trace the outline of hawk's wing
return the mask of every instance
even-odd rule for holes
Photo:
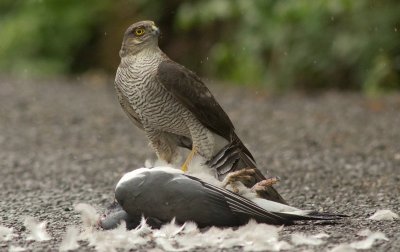
[[[182,104],[205,126],[212,131],[231,142],[234,131],[234,127],[229,117],[215,99],[209,90],[197,75],[184,67],[170,60],[161,62],[158,68],[157,77],[159,81],[164,87],[168,91]]]

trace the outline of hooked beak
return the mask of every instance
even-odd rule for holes
[[[159,28],[157,26],[153,25],[151,26],[152,32],[153,34],[157,36],[159,36],[160,32]]]

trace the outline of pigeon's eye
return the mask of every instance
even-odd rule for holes
[[[146,31],[142,28],[138,28],[134,31],[135,35],[140,36],[142,36],[145,32]]]

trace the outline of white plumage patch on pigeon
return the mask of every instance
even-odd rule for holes
[[[60,251],[66,251],[78,249],[79,247],[78,241],[79,237],[79,230],[77,227],[71,226],[66,229],[66,232],[60,245],[59,250]]]
[[[382,210],[380,210],[376,211],[373,215],[368,218],[368,219],[373,220],[392,220],[399,219],[399,215],[395,213],[390,210],[386,209]]]
[[[291,235],[291,240],[294,245],[320,245],[326,242],[322,239],[329,237],[329,235],[324,233],[321,233],[313,235],[309,235],[309,236],[302,233],[295,233]]]
[[[147,168],[151,168],[161,166],[166,167],[164,166],[171,167],[175,168],[173,167],[179,166],[179,163],[180,165],[182,159],[181,156],[177,156],[175,160],[174,159],[172,163],[167,163],[166,161],[159,159],[154,159],[156,160],[150,159],[146,159],[144,163],[144,167]]]
[[[46,228],[46,222],[40,222],[36,221],[33,217],[27,216],[24,220],[24,225],[29,232],[30,232],[28,236],[27,235],[27,240],[42,241],[46,241],[51,239],[50,235],[47,233]]]
[[[8,241],[12,239],[12,238],[16,236],[17,235],[13,234],[13,228],[9,228],[5,226],[0,226],[0,242],[3,241]]]
[[[161,170],[165,172],[176,174],[179,174],[184,173],[180,170],[169,166],[159,166],[151,168],[146,168],[144,167],[136,169],[123,175],[123,176],[119,181],[116,186],[117,189],[121,184],[122,184],[138,176],[141,176],[142,173],[152,171],[157,171]]]
[[[188,169],[187,174],[191,175],[200,179],[210,184],[221,187],[222,185],[221,181],[220,181],[216,178],[216,174],[214,174],[212,169],[205,164],[206,160],[200,156],[196,154],[192,159],[188,167]]]
[[[146,159],[144,163],[144,167],[146,168],[150,168],[153,167],[153,163],[152,160],[148,159]]]

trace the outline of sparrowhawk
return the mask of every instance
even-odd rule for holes
[[[152,147],[160,159],[170,163],[175,159],[178,145],[192,150],[181,169],[186,170],[193,156],[198,155],[202,157],[210,167],[216,171],[217,176],[221,179],[231,172],[252,168],[251,178],[244,183],[249,187],[266,179],[257,168],[253,156],[236,134],[231,120],[199,77],[193,72],[173,61],[158,47],[159,30],[152,21],[142,21],[133,24],[125,32],[120,53],[121,61],[116,74],[115,85],[118,99],[123,109],[134,124],[143,129]],[[267,186],[262,197],[283,203],[283,199],[272,186]]]

